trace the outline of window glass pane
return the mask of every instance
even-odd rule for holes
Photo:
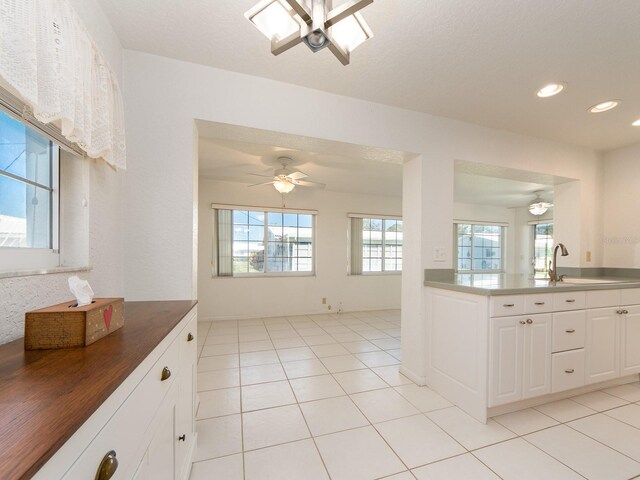
[[[51,187],[51,142],[45,137],[34,130],[1,111],[0,112],[0,169],[7,172],[40,184],[46,187]]]
[[[382,260],[379,258],[371,258],[370,261],[370,271],[374,272],[378,272],[382,271]]]
[[[251,211],[248,212],[249,218],[249,224],[252,225],[264,225],[265,217],[265,213],[263,212]]]
[[[498,225],[483,225],[457,224],[457,251],[456,249],[457,259],[456,263],[458,271],[502,271],[502,227]]]
[[[234,256],[233,259],[233,272],[236,273],[247,273],[248,271],[248,258],[246,257],[238,257]]]
[[[271,226],[282,226],[283,224],[283,213],[269,212],[268,215],[268,224]]]
[[[382,231],[382,223],[383,223],[381,219],[371,219],[370,222],[370,226],[372,231]]]
[[[312,228],[298,228],[298,241],[301,242],[309,242],[309,244],[312,240],[313,234]]]
[[[248,239],[251,241],[263,241],[264,239],[264,227],[262,226],[253,226],[253,225],[248,227],[249,232],[248,233]]]
[[[548,266],[552,256],[553,240],[553,223],[546,223],[542,224],[534,225],[534,256],[533,260],[534,268],[534,275],[538,277],[546,277],[548,274]]]
[[[233,232],[233,239],[236,241],[248,241],[249,239],[249,230],[248,226],[234,225]]]
[[[296,214],[284,214],[284,226],[295,227],[297,227],[298,220],[297,219],[298,215]]]
[[[57,162],[54,162],[54,145],[47,138],[6,114],[0,110],[0,247],[39,248],[52,248],[54,226],[52,222],[54,209],[52,189],[57,189],[57,185],[53,185],[53,171],[58,169]],[[42,185],[41,187],[26,183],[22,179]]]
[[[298,226],[301,227],[311,227],[313,226],[312,222],[313,220],[312,215],[306,214],[299,214],[298,217]]]
[[[242,211],[234,210],[233,213],[233,220],[234,224],[248,224],[248,211]]]

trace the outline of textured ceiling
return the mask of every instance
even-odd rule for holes
[[[629,125],[640,116],[640,1],[636,0],[500,0],[486,1],[464,0],[376,0],[362,11],[376,36],[353,52],[351,65],[343,68],[327,50],[314,55],[301,44],[276,58],[270,54],[268,41],[242,15],[258,0],[99,0],[123,44],[127,48],[269,78],[335,93],[462,120],[539,137],[605,150],[640,142],[640,128]],[[537,99],[535,91],[549,81],[568,82],[566,92],[549,99]],[[597,115],[586,113],[589,106],[611,98],[624,100],[616,110]]]

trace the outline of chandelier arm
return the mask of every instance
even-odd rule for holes
[[[349,65],[350,61],[350,53],[344,50],[338,46],[335,42],[331,41],[331,42],[328,46],[328,48],[339,61],[345,66]]]
[[[310,13],[305,6],[301,4],[299,0],[285,0],[289,5],[301,18],[306,24],[312,24],[312,18]]]
[[[302,42],[302,38],[299,31],[293,33],[287,37],[278,41],[272,40],[271,47],[271,51],[274,56],[276,56],[294,47]]]
[[[325,23],[325,28],[328,28],[359,11],[373,2],[373,0],[350,0],[329,11]],[[296,0],[286,0],[290,3]]]

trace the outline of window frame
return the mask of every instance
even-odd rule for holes
[[[51,187],[46,186],[6,171],[0,171],[0,175],[25,184],[48,190],[50,194],[49,217],[50,224],[49,233],[49,248],[16,247],[0,247],[0,265],[2,265],[0,276],[4,277],[10,274],[37,271],[41,273],[61,267],[60,246],[60,150],[61,146],[50,137],[46,132],[34,127],[33,123],[24,121],[7,109],[4,105],[0,103],[0,111],[48,140],[49,144]]]
[[[530,274],[535,278],[541,278],[543,279],[548,278],[548,263],[545,264],[546,270],[545,268],[544,276],[536,276],[535,264],[536,254],[535,256],[536,248],[535,242],[536,238],[536,227],[539,225],[544,225],[549,224],[553,225],[554,231],[555,234],[555,227],[553,219],[547,219],[543,220],[539,220],[528,222],[528,224],[531,228],[531,247],[530,252],[531,266]],[[553,249],[553,237],[552,235],[551,249]]]
[[[455,273],[466,274],[502,274],[506,272],[507,244],[507,230],[508,224],[500,222],[483,222],[475,221],[455,220],[453,224],[454,254],[454,269]],[[476,270],[472,268],[467,270],[460,270],[459,266],[458,247],[459,249],[458,225],[471,225],[472,227],[477,225],[484,226],[492,226],[500,228],[500,248],[501,252],[500,263],[500,269],[495,270],[491,269]],[[471,264],[473,268],[474,250],[473,240],[475,235],[472,228],[471,237],[472,241],[471,248]]]
[[[400,264],[401,268],[398,270],[385,270],[385,237],[386,231],[384,225],[387,220],[392,221],[398,221],[402,222],[404,234],[404,222],[402,216],[373,214],[355,214],[347,213],[348,221],[347,237],[348,245],[348,255],[347,274],[350,276],[365,276],[388,275],[401,275],[404,267],[404,235],[403,238],[402,251],[403,253]],[[382,237],[381,241],[382,249],[381,263],[382,267],[382,271],[364,271],[364,241],[361,243],[360,248],[362,252],[363,268],[361,273],[351,273],[352,248],[351,241],[351,220],[354,218],[359,218],[363,220],[382,220]],[[399,257],[393,257],[397,260]],[[370,259],[372,257],[365,257]]]
[[[219,275],[212,273],[212,278],[248,278],[311,277],[316,276],[316,254],[317,218],[318,212],[314,210],[309,210],[278,208],[254,206],[211,204],[212,211],[218,209],[232,210],[232,217],[234,211],[251,211],[265,213],[263,242],[265,254],[264,261],[265,271],[261,272],[234,272],[230,275]],[[266,267],[268,260],[267,246],[268,240],[267,232],[269,227],[268,218],[268,213],[298,214],[296,215],[310,215],[312,221],[311,271],[266,272]],[[234,242],[233,233],[233,222],[232,225],[232,235],[231,239],[232,247]],[[216,240],[212,239],[212,243]]]

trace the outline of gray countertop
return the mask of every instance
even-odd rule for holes
[[[629,288],[640,288],[640,278],[601,277],[590,279],[566,277],[565,282],[552,283],[544,279],[534,279],[526,275],[504,274],[456,274],[451,280],[428,280],[424,282],[425,286],[481,295],[504,295],[574,291],[593,290],[603,290]],[[573,281],[585,283],[570,283]]]

